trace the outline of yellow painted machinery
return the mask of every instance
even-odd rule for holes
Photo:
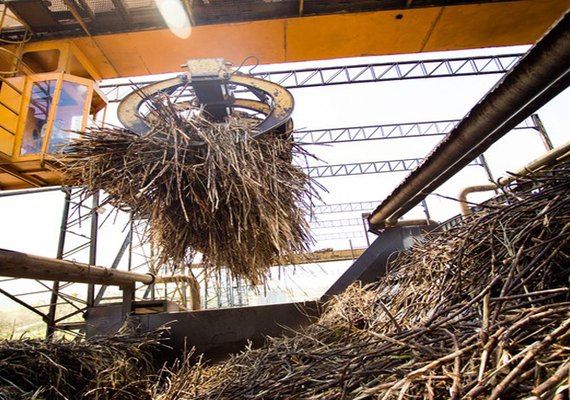
[[[182,40],[169,32],[152,0],[60,0],[48,2],[41,0],[5,0],[4,4],[30,28],[31,36],[22,24],[3,28],[0,37],[12,41],[33,38],[26,46],[40,40],[46,44],[67,41],[80,48],[93,64],[102,79],[156,74],[177,71],[181,60],[223,57],[236,66],[252,54],[263,64],[377,55],[425,52],[526,44],[533,44],[570,6],[569,0],[378,0],[324,1],[282,0],[278,1],[256,0],[225,1],[181,0],[192,26],[191,37]]]
[[[245,118],[260,116],[254,130],[253,137],[286,126],[293,110],[293,97],[286,89],[274,83],[250,76],[242,75],[231,70],[226,62],[222,59],[200,59],[188,61],[186,66],[188,73],[140,88],[125,97],[120,104],[118,110],[118,116],[124,126],[133,131],[141,134],[146,132],[149,128],[149,120],[152,116],[152,112],[145,115],[142,110],[145,102],[158,94],[167,94],[175,104],[180,115],[188,117],[191,110],[195,110],[202,107],[206,116],[215,121],[221,122],[232,113],[238,113],[240,117]],[[238,92],[242,97],[238,98]]]
[[[193,27],[190,39],[180,39],[169,31],[152,1],[122,0],[97,1],[71,0],[52,2],[40,0],[6,0],[0,7],[0,189],[19,189],[60,184],[58,175],[47,169],[44,160],[71,137],[70,131],[82,129],[94,118],[103,118],[106,102],[98,87],[100,79],[127,77],[177,71],[181,60],[222,57],[236,65],[253,54],[263,64],[370,55],[406,53],[534,43],[570,6],[570,0],[478,0],[470,2],[459,0],[428,0],[325,2],[245,0],[231,3],[180,0]],[[259,132],[274,128],[287,118],[292,102],[283,91],[253,78],[234,74],[222,64],[193,63],[189,74],[145,89],[145,91],[165,90],[174,93],[192,85],[196,92],[191,95],[205,106],[214,119],[220,119],[230,108],[252,110],[266,116],[258,128]],[[120,109],[121,120],[134,130],[144,129],[140,96],[131,96]],[[252,93],[249,99],[235,99],[233,88],[236,84]]]
[[[77,135],[76,131],[83,131],[89,123],[103,123],[107,102],[89,72],[89,64],[80,68],[81,53],[71,45],[66,49],[45,49],[37,52],[34,64],[47,65],[52,62],[56,71],[18,76],[4,79],[0,94],[0,189],[20,189],[61,184],[58,173],[48,168],[45,162]],[[205,115],[214,121],[221,122],[232,113],[243,118],[255,118],[254,136],[274,130],[289,131],[292,127],[290,118],[293,108],[293,97],[287,90],[276,84],[232,71],[223,59],[189,60],[185,65],[187,72],[176,77],[140,88],[124,98],[118,109],[118,117],[125,127],[141,134],[147,131],[152,114],[144,104],[157,95],[169,95],[182,116],[189,117],[191,110],[202,108]],[[75,74],[67,73],[70,69]]]
[[[37,44],[27,48],[20,57],[13,58],[10,54],[0,53],[6,57],[11,58],[15,69],[9,76],[2,77],[2,85],[0,89],[0,189],[18,189],[56,185],[60,184],[59,175],[46,167],[45,160],[57,151],[74,136],[73,131],[80,131],[98,118],[103,118],[107,102],[98,88],[93,68],[78,48],[72,45],[50,46]]]

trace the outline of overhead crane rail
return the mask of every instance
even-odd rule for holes
[[[411,61],[389,62],[343,66],[260,72],[250,74],[254,77],[275,83],[288,89],[372,82],[418,79],[497,74],[505,74],[524,54],[512,54],[470,57],[442,58]],[[110,103],[121,101],[123,97],[137,89],[141,84],[148,85],[158,82],[164,78],[151,82],[144,78],[134,78],[126,83],[118,83],[106,84],[99,86]]]
[[[306,130],[294,131],[295,140],[299,143],[306,145],[315,144],[326,144],[397,138],[412,138],[426,136],[441,136],[446,134],[452,130],[461,120],[443,120],[439,121],[433,121],[389,124],[354,127],[345,127],[324,129]],[[534,118],[528,118],[514,128],[514,130],[534,129],[538,131],[539,127]]]
[[[365,237],[366,234],[363,229],[362,231],[354,231],[338,232],[323,234],[316,235],[316,238],[320,241],[338,240],[347,239],[357,239]]]
[[[363,226],[363,218],[345,218],[343,219],[324,220],[320,220],[314,221],[311,225],[312,229],[318,229],[339,228],[353,226]]]
[[[425,160],[422,158],[412,158],[408,159],[389,160],[355,163],[328,165],[314,166],[307,167],[306,171],[309,176],[313,178],[320,178],[344,176],[383,173],[399,172],[412,171]],[[468,164],[470,166],[485,166],[479,156]]]
[[[380,201],[364,201],[362,202],[353,202],[330,204],[320,205],[314,206],[314,214],[325,214],[338,213],[351,212],[372,211],[377,205]]]
[[[475,57],[428,59],[424,60],[391,62],[335,67],[312,68],[296,70],[268,72],[256,74],[259,78],[273,82],[289,88],[313,87],[357,83],[366,83],[384,81],[447,77],[505,73],[521,58],[523,54],[510,54],[506,55],[483,56]]]

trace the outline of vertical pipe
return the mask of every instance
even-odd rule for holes
[[[133,310],[133,303],[135,299],[135,283],[126,284],[120,287],[123,293],[122,312],[123,316],[129,316]]]
[[[112,270],[118,268],[120,262],[123,257],[128,245],[131,241],[131,231],[129,231],[124,239],[110,268]],[[97,295],[95,296],[93,304],[95,306],[99,304],[103,299],[105,292],[107,288],[107,285],[102,285]],[[130,272],[130,267],[129,270]]]
[[[93,194],[91,216],[91,223],[89,257],[89,265],[96,265],[97,245],[98,223],[98,219],[99,195],[98,191]],[[87,307],[93,307],[95,298],[95,284],[88,284],[87,295]]]
[[[133,217],[132,212],[129,217],[129,233],[128,262],[128,266],[127,264],[128,271],[131,271],[132,267],[133,242],[134,226],[134,224]]]
[[[64,254],[65,244],[71,199],[71,194],[70,190],[65,190],[65,196],[60,227],[60,229],[56,259],[62,259]],[[51,294],[48,314],[47,319],[46,338],[50,340],[55,332],[55,321],[57,306],[57,302],[59,295],[59,281],[54,281]]]
[[[427,202],[424,198],[421,203],[424,213],[425,217],[426,215],[426,220],[429,221],[431,220],[431,218]]]
[[[485,170],[486,173],[489,180],[489,181],[494,182],[494,177],[484,154],[482,152],[479,157],[481,164]]]
[[[366,222],[369,215],[369,213],[363,213],[362,216],[362,222],[365,235],[366,241],[368,248],[370,245],[370,240],[368,234],[368,228]]]
[[[204,309],[207,309],[208,307],[208,285],[209,275],[206,270],[206,269],[203,270],[204,274],[204,300],[203,305],[204,303]]]
[[[242,288],[241,281],[241,280],[238,276],[236,279],[236,289],[238,297],[237,304],[238,306],[242,306],[244,305],[243,298]]]
[[[223,304],[222,302],[222,298],[221,287],[222,283],[221,270],[216,275],[216,287],[215,291],[216,291],[217,300],[218,308],[221,308]]]
[[[533,114],[531,117],[538,131],[542,141],[547,151],[551,151],[554,147],[552,142],[541,120],[537,114]]]
[[[226,298],[228,302],[228,306],[233,307],[234,305],[233,288],[233,284],[231,275],[229,274],[227,270],[225,271],[226,279]]]

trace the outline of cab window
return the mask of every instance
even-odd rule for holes
[[[52,128],[50,140],[47,152],[51,154],[62,151],[63,147],[73,139],[82,128],[86,110],[85,106],[87,99],[88,87],[84,85],[72,82],[63,81]]]
[[[20,152],[20,155],[40,154],[46,134],[48,118],[49,113],[53,100],[57,80],[49,80],[47,81],[34,82],[32,89],[30,105],[27,110],[26,119]]]

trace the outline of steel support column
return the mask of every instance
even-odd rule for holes
[[[554,149],[553,143],[552,142],[541,120],[537,114],[533,114],[531,117],[534,124],[537,128],[536,128],[547,151]]]
[[[93,194],[92,200],[91,221],[90,243],[89,248],[89,265],[96,265],[97,247],[98,223],[99,209],[98,211],[99,203],[99,193],[98,191]],[[87,307],[93,307],[95,304],[95,288],[94,284],[89,284],[87,290]]]
[[[71,200],[71,192],[66,189],[61,221],[56,259],[63,259],[68,219]],[[46,322],[47,326],[46,331],[46,336],[48,339],[52,337],[56,330],[55,323],[60,282],[55,280],[53,283],[50,299],[49,309]]]

